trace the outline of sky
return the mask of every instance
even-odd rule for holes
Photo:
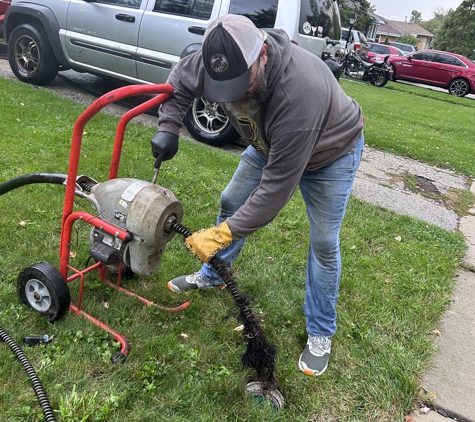
[[[462,0],[399,0],[395,1],[387,0],[369,0],[370,3],[375,6],[376,10],[375,13],[389,20],[404,21],[409,21],[412,11],[416,10],[422,13],[422,20],[429,20],[433,18],[433,11],[441,9],[448,11],[450,8],[455,9],[461,4]]]

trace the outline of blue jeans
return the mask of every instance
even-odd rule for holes
[[[306,316],[306,328],[309,335],[320,337],[330,337],[336,333],[336,308],[341,274],[340,231],[356,173],[361,160],[364,144],[364,135],[346,155],[328,165],[315,171],[304,172],[299,185],[306,206],[310,227],[310,244],[307,265],[305,302],[303,309]],[[251,145],[241,154],[241,161],[232,179],[221,195],[221,205],[218,216],[217,223],[218,225],[236,212],[260,182],[264,166],[268,163]],[[241,250],[245,242],[245,238],[235,241],[226,249],[219,251],[217,255],[231,266]],[[204,264],[200,272],[203,278],[214,285],[224,283],[210,264]]]

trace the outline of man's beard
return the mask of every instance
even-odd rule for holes
[[[252,117],[258,112],[261,105],[265,103],[268,97],[267,80],[264,69],[259,69],[256,78],[256,84],[255,91],[251,94],[247,94],[240,100],[225,103],[226,107],[232,114],[238,118],[245,117]]]

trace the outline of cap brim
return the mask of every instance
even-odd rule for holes
[[[206,71],[204,73],[204,94],[208,102],[231,102],[239,100],[244,97],[249,86],[249,82],[251,73],[251,67],[238,77],[233,79],[222,81],[212,79]]]

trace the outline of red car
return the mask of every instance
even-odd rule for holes
[[[414,53],[403,56],[391,56],[389,60],[392,70],[392,76],[393,80],[405,80],[444,88],[448,89],[449,93],[456,96],[463,97],[470,93],[475,93],[475,63],[463,56],[458,54],[443,51],[431,50],[421,50]]]
[[[0,38],[3,38],[3,26],[5,15],[7,9],[10,5],[11,4],[11,0],[0,0]]]
[[[367,54],[369,62],[382,62],[387,55],[403,56],[406,53],[396,47],[384,44],[368,42],[369,50]]]

